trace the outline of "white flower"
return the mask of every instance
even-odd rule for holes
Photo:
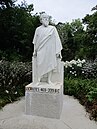
[[[68,61],[64,62],[64,64],[65,68],[69,67],[73,67],[72,66],[69,61]]]
[[[17,91],[14,93],[17,94]]]
[[[74,72],[71,73],[74,74]]]
[[[69,67],[67,66],[66,64],[65,68]]]
[[[71,60],[70,62],[68,61],[64,62],[64,64],[65,68],[70,67],[72,67],[73,70],[74,68],[72,66],[73,64],[79,67],[82,67],[82,64],[85,63],[85,59],[82,60],[82,62],[79,58],[76,62],[76,60]]]
[[[82,63],[85,63],[86,62],[84,58],[82,61]]]
[[[81,60],[79,59],[76,61],[81,62]]]
[[[0,63],[2,63],[2,60],[0,60]]]
[[[70,64],[76,64],[76,60],[72,60],[71,59]]]
[[[68,61],[66,61],[67,66],[69,66],[70,62]]]
[[[67,63],[64,62],[65,69],[66,68],[68,67]]]
[[[80,63],[76,65],[79,67],[82,67],[82,64]]]
[[[77,63],[81,63],[81,60],[79,59],[78,58]]]
[[[9,93],[9,91],[7,90],[4,91],[7,93]]]
[[[69,67],[72,67],[71,63],[70,65],[69,63]]]
[[[66,61],[67,65],[69,62],[70,61]]]
[[[81,72],[84,73],[84,71]]]

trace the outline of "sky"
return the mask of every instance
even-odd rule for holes
[[[91,11],[92,8],[96,5],[97,5],[97,0],[26,0],[27,4],[30,5],[28,4],[32,4],[34,5],[34,9],[33,14],[45,11],[48,15],[52,16],[52,18],[56,23],[61,22],[65,23],[66,22],[72,22],[73,19],[77,19],[79,18],[81,19],[85,17],[87,13],[88,14],[91,14],[95,11]],[[22,0],[19,0],[16,2],[20,4]]]

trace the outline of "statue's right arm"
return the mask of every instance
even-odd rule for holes
[[[37,30],[36,28],[34,36],[32,44],[33,42],[34,46],[34,51],[33,56],[36,57],[37,56],[37,52],[35,48],[37,47],[35,47],[36,45],[37,37],[38,33],[37,35]]]

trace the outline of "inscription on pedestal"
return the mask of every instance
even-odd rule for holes
[[[46,88],[34,87],[26,87],[26,91],[36,92],[45,93],[54,93],[52,94],[57,93],[58,94],[59,93],[59,89],[50,88]]]

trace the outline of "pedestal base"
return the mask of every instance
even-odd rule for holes
[[[27,115],[40,116],[51,118],[55,118],[59,119],[61,114],[63,102],[63,93],[62,89],[63,89],[62,87],[63,85],[59,83],[53,84],[41,83],[41,84],[37,86],[37,85],[32,83],[26,86],[25,95],[25,101],[26,99],[25,108],[25,112]]]

